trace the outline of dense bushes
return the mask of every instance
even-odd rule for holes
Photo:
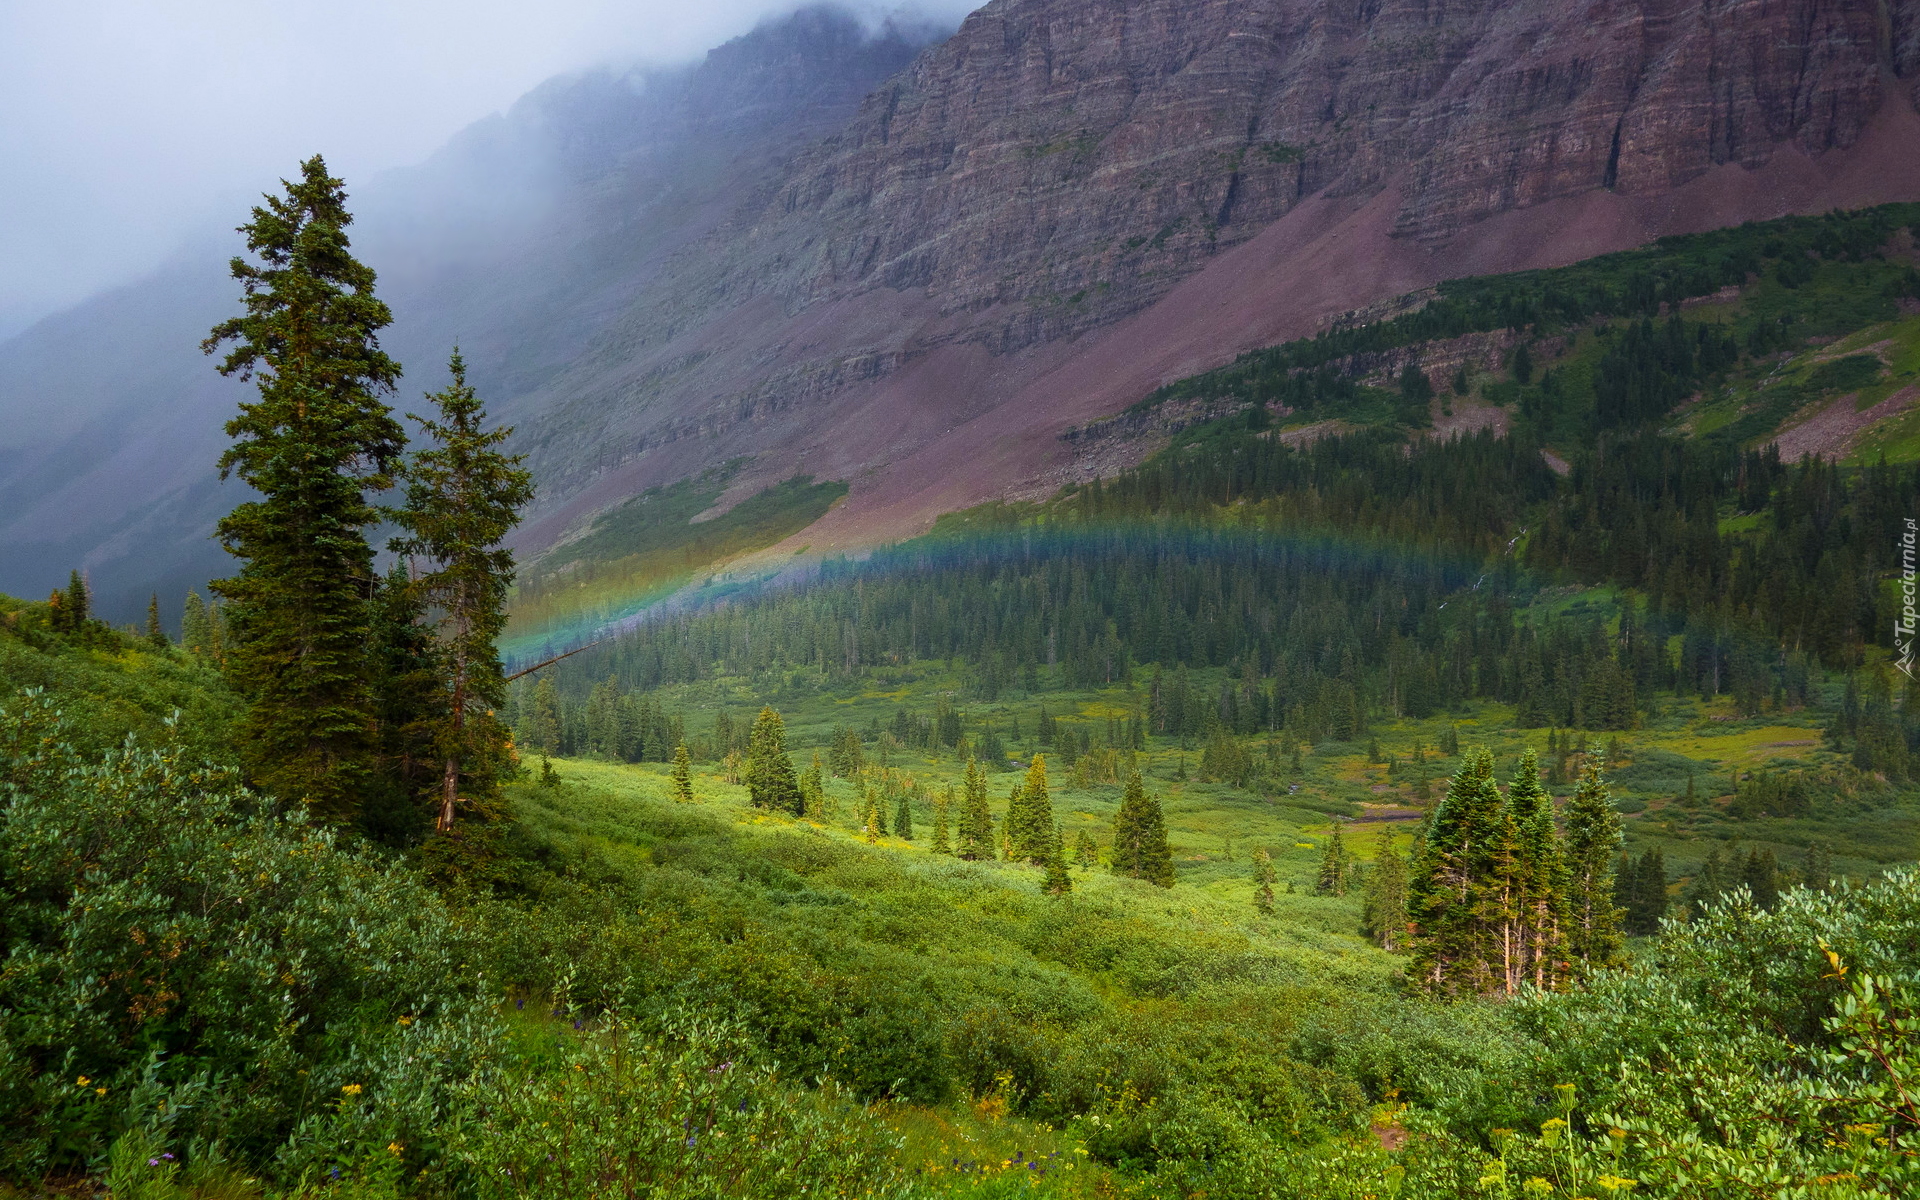
[[[173,749],[124,749],[90,761],[68,747],[50,701],[30,699],[0,711],[0,1020],[0,1138],[9,1174],[97,1164],[111,1138],[138,1126],[178,1145],[216,1143],[256,1161],[285,1148],[325,1153],[317,1120],[351,1087],[371,1106],[429,1107],[490,1037],[469,957],[437,898],[397,868],[342,846],[296,813],[278,813],[238,786],[230,773],[184,763]]]

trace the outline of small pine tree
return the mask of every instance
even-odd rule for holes
[[[976,762],[969,758],[964,775],[962,808],[959,820],[959,857],[971,861],[991,861],[996,857],[994,824],[984,775]]]
[[[1818,891],[1828,891],[1832,885],[1832,859],[1830,850],[1824,842],[1815,842],[1808,845],[1805,852],[1802,870],[1802,882],[1807,888]]]
[[[934,816],[932,842],[931,848],[933,853],[940,855],[951,855],[953,850],[950,840],[950,820],[954,799],[953,789],[949,787],[934,799]]]
[[[763,708],[755,719],[749,738],[746,778],[751,803],[759,808],[802,816],[806,810],[792,762],[786,752],[784,724],[778,713],[769,706]]]
[[[1082,829],[1077,835],[1074,858],[1077,864],[1084,869],[1090,869],[1098,865],[1098,843],[1089,831]]]
[[[1579,783],[1565,810],[1565,851],[1567,867],[1568,948],[1572,958],[1592,969],[1616,964],[1620,957],[1620,911],[1614,903],[1614,857],[1623,835],[1605,782],[1597,746],[1588,753]]]
[[[1254,906],[1263,915],[1271,915],[1275,907],[1274,884],[1277,878],[1270,855],[1263,846],[1254,852]]]
[[[1028,770],[1023,784],[1010,806],[1006,832],[1010,848],[1010,857],[1038,865],[1045,866],[1057,833],[1053,816],[1044,755],[1037,755]]]
[[[1394,848],[1392,832],[1384,828],[1380,831],[1372,869],[1366,876],[1363,893],[1362,932],[1387,951],[1396,952],[1404,949],[1407,941],[1407,862]]]
[[[690,754],[683,741],[676,745],[673,765],[670,776],[674,798],[681,803],[693,803],[694,797]]]
[[[556,788],[560,785],[560,778],[555,771],[549,758],[543,755],[540,782],[543,787]]]
[[[1147,794],[1138,771],[1130,774],[1120,808],[1115,818],[1110,869],[1117,875],[1144,880],[1161,887],[1172,887],[1175,881],[1172,858],[1166,835],[1163,811],[1158,801]]]
[[[1047,894],[1058,896],[1068,894],[1072,889],[1072,881],[1067,866],[1062,837],[1058,825],[1052,825],[1043,862],[1046,872],[1044,888]]]
[[[563,725],[559,696],[551,679],[543,674],[536,683],[533,690],[528,741],[530,747],[547,756],[561,751]]]
[[[72,570],[70,574],[70,580],[63,599],[69,631],[77,632],[83,630],[92,617],[90,584],[79,570]]]
[[[197,592],[189,591],[183,606],[183,614],[181,644],[184,649],[196,655],[208,655],[210,651],[210,639],[209,618],[205,602]]]
[[[172,646],[161,624],[157,593],[150,595],[150,601],[147,613],[145,632],[145,639],[150,647],[157,650],[166,650]]]
[[[911,841],[913,837],[912,813],[909,794],[903,791],[898,800],[893,822],[893,835],[903,840]]]
[[[809,821],[822,822],[826,821],[825,765],[817,749],[812,755],[808,768],[800,777],[799,785],[802,796],[804,815]]]
[[[1328,896],[1344,896],[1346,892],[1349,862],[1344,844],[1341,825],[1336,822],[1324,851],[1316,882],[1316,894]]]

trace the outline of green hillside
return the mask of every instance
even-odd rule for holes
[[[357,777],[315,752],[315,778],[397,780],[327,812],[259,787],[261,680],[296,660],[232,664],[247,625],[201,609],[183,646],[88,619],[84,580],[50,603],[0,603],[0,1176],[15,1194],[147,1197],[1301,1197],[1900,1196],[1918,1183],[1914,972],[1920,931],[1920,694],[1899,668],[1900,536],[1920,500],[1920,465],[1787,460],[1763,439],[1838,406],[1864,413],[1907,386],[1912,212],[1903,209],[1743,227],[1555,271],[1446,285],[1415,313],[1266,351],[1147,399],[1198,414],[1129,470],[1033,504],[983,506],[860,562],[828,562],[803,585],[672,612],[540,670],[471,712],[486,741],[440,796],[449,653],[410,572],[371,582],[366,654],[338,670],[346,721],[301,735],[363,756]],[[642,495],[536,565],[520,594],[561,637],[632,580],[667,581],[812,520],[839,492],[801,475],[706,522],[725,477]],[[1848,433],[1900,441],[1900,413]]]

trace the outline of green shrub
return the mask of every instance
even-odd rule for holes
[[[474,1116],[453,1148],[465,1192],[481,1200],[515,1197],[565,1198],[608,1195],[668,1198],[868,1196],[895,1183],[895,1136],[832,1088],[810,1093],[787,1086],[777,1068],[758,1060],[753,1044],[712,1026],[673,1024],[646,1034],[615,1021],[577,1038],[563,1038],[552,1060],[526,1069],[480,1074],[465,1091]]]
[[[372,1111],[391,1110],[390,1124],[444,1105],[448,1088],[494,1040],[477,978],[439,900],[393,865],[337,846],[331,834],[250,794],[226,770],[191,767],[168,752],[126,748],[89,761],[66,745],[50,702],[38,698],[0,710],[0,1109],[0,1171],[29,1179],[54,1168],[96,1168],[131,1129],[164,1152],[181,1153],[188,1144],[223,1145],[256,1162],[277,1154],[297,1168],[327,1160],[324,1132],[338,1099]]]

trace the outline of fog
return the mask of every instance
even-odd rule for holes
[[[235,0],[0,0],[0,217],[0,339],[101,289],[139,277],[182,245],[232,228],[256,197],[315,151],[350,183],[424,158],[459,129],[504,107],[550,76],[599,65],[687,61],[765,18],[800,6],[792,0],[543,0]],[[953,22],[979,0],[922,0],[906,10]],[[902,5],[860,0],[840,5],[876,20]]]

